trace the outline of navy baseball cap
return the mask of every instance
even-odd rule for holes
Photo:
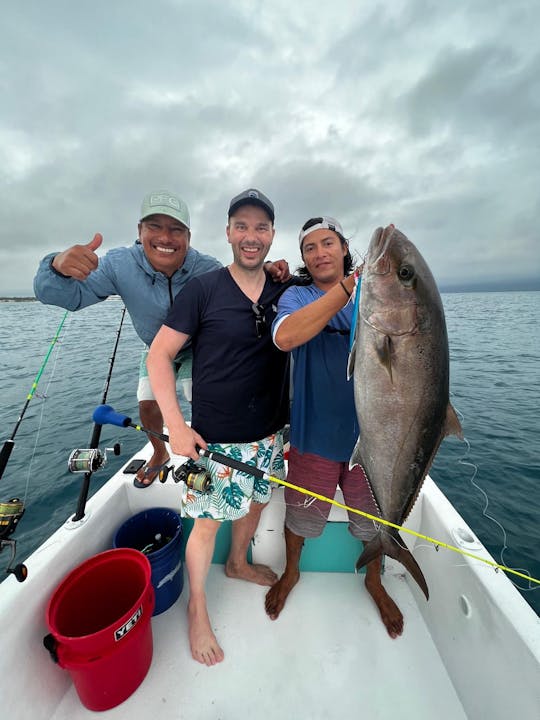
[[[239,207],[250,204],[261,207],[269,216],[273,224],[274,223],[275,215],[274,207],[272,203],[263,193],[256,189],[252,188],[244,191],[231,200],[228,213],[229,219]]]

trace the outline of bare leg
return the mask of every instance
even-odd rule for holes
[[[212,557],[215,544],[215,537],[220,524],[216,521],[211,519],[196,519],[186,546],[186,565],[188,572],[190,588],[190,595],[188,605],[188,616],[190,645],[193,658],[199,662],[208,666],[214,665],[224,660],[224,654],[212,630],[207,609],[205,586],[206,580]]]
[[[155,400],[144,400],[139,402],[139,414],[142,426],[159,433],[163,432],[163,420],[161,412],[157,403]],[[149,467],[158,467],[164,463],[170,458],[164,442],[156,437],[148,436],[154,448],[154,453],[146,465]],[[158,471],[147,473],[145,476],[144,467],[137,472],[137,480],[147,485],[151,484],[157,475]]]
[[[277,576],[269,567],[259,564],[247,564],[247,553],[249,545],[255,533],[261,515],[265,505],[257,502],[251,502],[248,515],[232,522],[232,539],[230,552],[225,567],[226,575],[232,578],[241,579],[263,585],[271,585],[277,580]]]
[[[381,582],[382,558],[379,557],[368,563],[366,570],[365,584],[377,607],[389,635],[393,639],[401,635],[403,631],[403,615],[394,601],[387,593]]]
[[[271,620],[277,619],[286,602],[287,597],[300,578],[299,564],[304,538],[293,533],[285,526],[286,556],[286,567],[283,575],[271,588],[266,595],[265,604],[265,609]]]

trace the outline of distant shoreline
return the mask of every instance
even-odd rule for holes
[[[517,283],[512,285],[508,284],[499,284],[495,282],[490,284],[483,285],[467,285],[469,284],[447,286],[442,283],[439,287],[439,293],[444,294],[469,293],[518,292],[536,292],[540,291],[540,281],[536,282],[524,282],[523,284]],[[6,296],[0,298],[0,302],[38,302],[36,296]],[[114,295],[107,299],[119,299],[119,297]]]
[[[517,284],[512,286],[506,285],[501,285],[499,286],[495,283],[491,285],[482,286],[462,285],[446,286],[442,285],[438,287],[441,294],[472,293],[495,293],[500,292],[504,293],[511,292],[535,292],[540,291],[540,282],[535,283],[524,283],[523,285]]]
[[[4,297],[0,297],[0,302],[38,302],[37,298],[33,296],[8,296]],[[112,295],[105,299],[108,300],[120,300],[119,296],[115,295]]]
[[[21,297],[16,296],[12,297],[0,297],[0,302],[36,302],[38,298],[31,296],[33,297]]]

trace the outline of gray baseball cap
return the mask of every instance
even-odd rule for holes
[[[256,189],[250,188],[237,195],[231,200],[228,213],[228,217],[231,217],[237,209],[243,205],[255,205],[264,209],[267,212],[273,224],[275,217],[274,207],[272,203],[263,193]]]
[[[141,221],[147,217],[154,214],[163,214],[171,217],[177,220],[189,229],[190,227],[190,219],[189,210],[185,202],[177,195],[166,190],[160,190],[148,194],[144,197],[141,208],[141,213],[140,217]]]

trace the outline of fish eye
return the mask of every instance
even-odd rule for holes
[[[398,270],[398,277],[400,281],[408,283],[412,281],[415,275],[415,272],[413,267],[407,264],[403,264]]]

